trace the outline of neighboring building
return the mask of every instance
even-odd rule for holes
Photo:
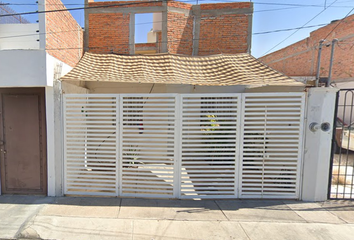
[[[152,1],[148,3],[145,2],[133,1],[96,2],[88,0],[88,7],[90,7],[86,12],[85,50],[90,52],[97,53],[135,54],[144,53],[165,53],[191,55],[208,55],[226,53],[250,53],[251,46],[252,26],[253,3],[249,2],[206,4],[194,5],[176,1]],[[140,13],[153,13],[153,28],[149,36],[150,41],[146,44],[135,44],[135,15]],[[106,6],[101,8],[98,6]]]
[[[350,89],[354,88],[354,59],[353,55],[354,37],[354,14],[341,20],[334,20],[329,24],[310,33],[309,37],[282,49],[260,58],[261,61],[276,70],[295,79],[306,82],[315,80],[317,71],[319,41],[326,38],[321,52],[320,73],[320,79],[327,80],[329,73],[329,68],[332,44],[332,39],[339,39],[334,47],[333,64],[332,70],[331,85],[341,89]],[[353,112],[348,107],[352,104],[352,99],[343,94],[339,97],[338,112],[338,116],[347,124],[351,123],[354,118]],[[344,102],[347,107],[346,111],[343,106]]]
[[[277,51],[260,58],[262,62],[288,76],[305,80],[314,80],[316,75],[317,68],[319,41],[326,38],[323,46],[321,58],[320,77],[324,78],[328,77],[332,43],[332,39],[338,39],[338,42],[335,46],[332,74],[332,82],[339,83],[344,83],[354,81],[354,58],[352,52],[353,52],[354,38],[354,14],[344,19],[332,21],[331,23],[312,32],[311,32],[309,37]]]
[[[0,131],[1,154],[0,159],[0,175],[1,187],[0,194],[37,194],[55,196],[55,191],[55,141],[54,128],[56,119],[55,114],[54,102],[58,96],[54,96],[55,92],[55,83],[61,75],[69,72],[81,58],[82,52],[83,31],[68,11],[60,11],[38,15],[38,23],[29,23],[24,18],[16,16],[0,18],[0,110],[1,114]],[[60,9],[66,9],[60,0],[39,0],[38,5],[38,11]],[[9,7],[0,6],[0,12],[9,14],[14,13]]]

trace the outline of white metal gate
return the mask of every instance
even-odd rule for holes
[[[264,93],[260,94],[64,94],[64,168],[65,194],[169,198],[298,198],[302,149],[302,138],[304,114],[304,93]]]

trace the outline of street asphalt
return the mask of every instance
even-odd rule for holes
[[[135,240],[182,239],[187,240],[228,239],[261,240],[265,239],[276,240],[310,239],[339,240],[354,240],[354,201],[330,201],[313,203],[309,202],[274,200],[167,200],[145,199],[111,198],[55,197],[23,196],[16,196],[2,195],[0,199],[0,239],[66,239],[71,240],[90,239],[124,239]]]

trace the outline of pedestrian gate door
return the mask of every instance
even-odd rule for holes
[[[98,195],[140,197],[171,198],[298,198],[302,147],[304,100],[304,93],[264,93],[260,94],[104,94],[64,94],[64,130],[65,194],[84,195]]]

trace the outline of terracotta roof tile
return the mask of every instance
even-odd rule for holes
[[[136,55],[130,56],[111,54],[100,54],[86,53],[75,68],[60,79],[64,81],[91,81],[114,82],[149,83],[183,84],[202,85],[216,85],[220,86],[231,85],[303,85],[303,84],[280,73],[263,64],[255,58],[248,54],[221,55],[203,56],[189,56],[165,54],[149,55]]]

